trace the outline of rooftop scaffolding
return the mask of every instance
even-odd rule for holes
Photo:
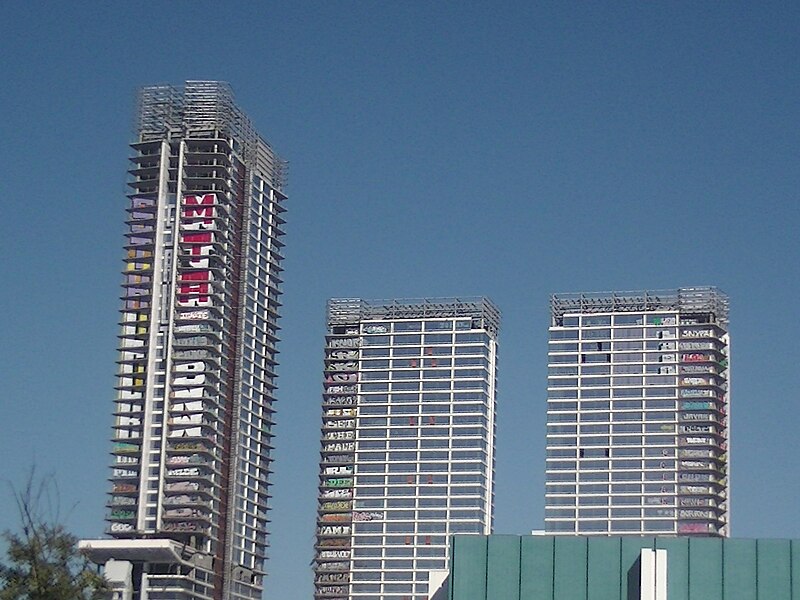
[[[500,311],[490,299],[482,297],[460,298],[385,299],[377,300],[367,300],[356,298],[332,299],[328,301],[328,325],[344,325],[357,323],[363,320],[383,319],[387,320],[396,319],[468,317],[482,319],[487,330],[496,335],[499,329]]]
[[[276,154],[266,140],[258,134],[252,122],[236,104],[229,83],[216,81],[187,81],[183,87],[164,85],[145,86],[139,90],[135,129],[138,142],[158,141],[163,139],[202,138],[221,136],[233,138],[239,145],[238,151],[246,163],[255,166],[267,176],[275,189],[282,190],[286,185],[287,163]]]
[[[727,325],[728,321],[729,303],[728,296],[716,287],[689,287],[665,290],[624,291],[612,292],[553,294],[550,300],[552,318],[560,317],[566,314],[628,312],[676,311],[684,314],[699,313],[713,313],[720,324]]]

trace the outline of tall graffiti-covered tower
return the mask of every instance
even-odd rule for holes
[[[81,541],[81,547],[93,560],[106,566],[106,575],[123,599],[260,599],[266,549],[268,491],[282,256],[284,165],[236,105],[227,83],[189,80],[183,87],[154,86],[141,89],[130,173],[117,392],[114,414],[111,489],[108,501],[108,540]]]

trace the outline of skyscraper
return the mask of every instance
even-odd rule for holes
[[[83,541],[80,546],[95,561],[106,566],[106,574],[123,598],[158,600],[260,598],[267,542],[267,512],[282,255],[284,165],[238,107],[227,83],[188,80],[182,88],[163,85],[141,89],[129,179],[116,404],[114,411],[111,488],[107,514],[109,540]]]
[[[325,356],[319,502],[315,568],[315,597],[342,600],[406,600],[427,598],[429,589],[428,571],[446,569],[449,533],[489,533],[492,527],[498,311],[488,299],[442,299],[369,301],[358,299],[336,299],[329,302]]]
[[[551,299],[547,416],[546,531],[555,534],[639,534],[728,536],[728,385],[729,371],[728,298],[712,286],[676,290],[554,295]]]

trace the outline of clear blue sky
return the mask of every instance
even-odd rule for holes
[[[800,4],[752,2],[401,3],[37,2],[4,2],[0,102],[2,293],[0,364],[0,478],[20,484],[31,463],[57,476],[70,527],[84,537],[102,533],[114,379],[127,160],[136,86],[207,78],[231,81],[240,104],[290,165],[287,255],[268,597],[295,600],[310,598],[325,300],[335,296],[393,297],[489,294],[503,310],[497,465],[496,530],[521,534],[542,526],[546,334],[550,292],[718,285],[732,297],[732,531],[739,536],[800,536],[800,481],[797,467],[800,225]],[[13,510],[7,494],[0,492],[0,529],[14,524]]]

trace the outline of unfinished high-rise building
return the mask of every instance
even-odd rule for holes
[[[574,535],[642,534],[657,535],[727,536],[729,531],[728,466],[729,365],[728,298],[713,286],[661,291],[619,292],[593,294],[558,294],[551,297],[547,414],[546,500],[545,524],[547,533]]]
[[[105,574],[120,598],[158,600],[261,599],[266,557],[270,463],[283,237],[284,164],[236,105],[227,83],[189,80],[182,87],[152,86],[141,89],[130,166],[120,324],[117,393],[114,411],[111,484],[107,517],[109,539],[81,541],[81,548],[94,561],[105,566]]]
[[[447,569],[449,535],[457,533],[490,534],[493,520],[496,387],[499,310],[486,298],[447,298],[443,299],[397,300],[334,299],[329,302],[323,382],[321,453],[315,564],[315,598],[335,600],[424,600],[434,592],[430,572]]]

